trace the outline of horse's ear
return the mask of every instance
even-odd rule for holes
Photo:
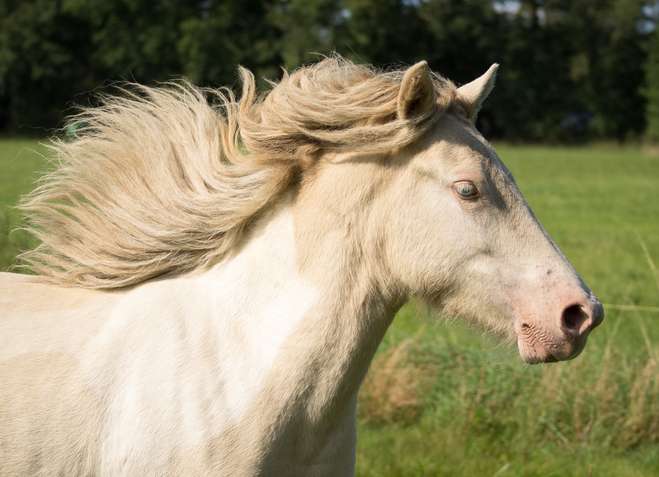
[[[458,98],[460,98],[468,120],[475,121],[477,115],[481,107],[483,102],[492,90],[494,86],[496,77],[496,73],[499,65],[494,63],[485,74],[473,81],[458,88],[457,91]]]
[[[406,72],[403,77],[399,94],[397,110],[399,119],[406,120],[425,112],[435,103],[435,92],[434,85],[428,70],[428,66],[426,61],[422,61],[410,67]]]

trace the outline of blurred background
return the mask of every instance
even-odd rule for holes
[[[0,0],[0,270],[7,270],[19,252],[36,244],[20,227],[23,220],[15,207],[21,194],[29,192],[48,165],[48,149],[39,141],[59,131],[75,104],[92,105],[94,92],[122,79],[149,84],[185,76],[200,86],[237,85],[237,64],[253,70],[264,89],[283,72],[332,52],[387,68],[426,59],[433,70],[462,85],[481,75],[493,63],[500,63],[497,86],[484,106],[477,125],[509,168],[538,218],[606,308],[606,320],[591,336],[583,354],[573,361],[545,366],[524,366],[515,350],[455,323],[446,325],[423,306],[411,301],[400,311],[380,347],[359,397],[357,476],[506,476],[659,477],[659,170],[659,1],[623,0],[83,0]]]
[[[494,62],[501,63],[497,92],[483,109],[478,127],[490,138],[518,141],[570,142],[597,139],[621,141],[647,136],[659,138],[659,41],[654,40],[659,2],[644,0],[191,0],[0,0],[0,133],[39,134],[60,124],[72,102],[86,104],[88,92],[113,80],[130,80],[148,84],[182,76],[204,86],[234,84],[237,64],[244,65],[261,78],[277,79],[283,65],[289,70],[335,50],[352,60],[386,66],[427,59],[432,69],[461,84],[482,74]]]

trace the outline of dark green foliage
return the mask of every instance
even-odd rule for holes
[[[659,35],[655,33],[651,46],[648,59],[646,73],[646,80],[647,84],[645,94],[647,101],[646,113],[647,125],[647,135],[654,140],[659,140]]]
[[[220,85],[235,83],[237,64],[243,64],[262,78],[277,79],[282,65],[290,69],[334,50],[356,61],[370,62],[380,65],[412,63],[425,58],[433,69],[462,84],[475,78],[495,62],[501,63],[497,92],[482,111],[480,126],[489,136],[515,140],[573,141],[594,138],[624,139],[640,135],[644,131],[646,101],[651,126],[659,86],[652,69],[658,55],[650,56],[645,89],[645,68],[653,27],[653,0],[225,0],[0,0],[0,131],[28,133],[58,126],[72,103],[87,103],[87,92],[114,80],[133,80],[148,84],[184,75],[197,84]]]
[[[34,133],[33,128],[56,127],[68,102],[73,100],[75,94],[96,86],[91,78],[87,64],[90,53],[89,37],[91,33],[88,22],[63,10],[59,2],[48,0],[18,1],[0,0],[0,129],[19,130],[25,134]]]

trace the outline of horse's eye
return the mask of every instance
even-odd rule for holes
[[[479,193],[476,187],[473,183],[465,181],[466,182],[460,182],[455,184],[455,189],[459,196],[463,198],[473,198],[478,197]]]

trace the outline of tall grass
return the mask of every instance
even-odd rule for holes
[[[375,360],[360,396],[359,419],[361,423],[376,426],[392,424],[404,427],[430,420],[455,438],[487,440],[491,452],[502,452],[511,447],[524,454],[540,443],[552,442],[570,453],[577,454],[590,446],[613,448],[622,451],[659,444],[659,369],[654,345],[639,357],[627,358],[616,350],[614,334],[607,342],[602,356],[585,357],[566,364],[530,368],[508,360],[492,362],[491,352],[450,343],[439,333],[437,337],[416,341],[405,340],[386,349]],[[625,317],[623,312],[616,317],[617,324]]]
[[[362,389],[359,413],[361,423],[376,425],[384,424],[413,425],[428,415],[450,427],[457,421],[461,422],[461,432],[490,435],[495,441],[513,443],[523,427],[523,442],[554,441],[574,453],[591,443],[626,450],[659,444],[659,375],[658,348],[648,339],[645,318],[638,311],[622,311],[614,315],[613,331],[604,345],[604,351],[587,354],[571,362],[541,367],[529,367],[501,356],[498,361],[492,361],[493,350],[484,350],[462,341],[473,339],[474,335],[463,330],[457,343],[447,340],[445,333],[429,334],[423,325],[415,335],[387,347],[376,357]],[[647,349],[628,358],[617,347],[617,331],[622,320],[631,318],[637,322],[639,332],[646,341]]]
[[[457,329],[430,334],[427,325],[420,325],[416,336],[389,345],[377,356],[361,391],[358,412],[360,427],[359,475],[492,475],[508,464],[502,475],[585,475],[590,465],[595,465],[592,475],[656,475],[659,467],[659,367],[656,348],[653,343],[631,358],[619,351],[617,330],[624,319],[637,319],[639,334],[643,334],[644,318],[636,311],[613,312],[613,331],[601,349],[587,350],[583,356],[571,362],[539,367],[526,366],[508,352],[479,341],[473,332]],[[624,462],[625,468],[600,466],[612,460]]]

